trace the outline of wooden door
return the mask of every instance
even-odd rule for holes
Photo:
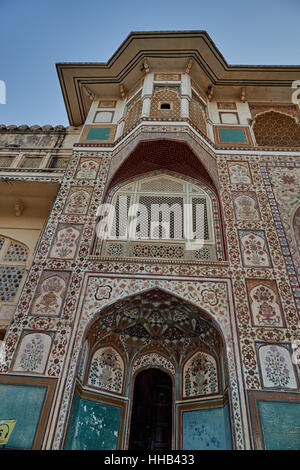
[[[172,382],[169,375],[157,369],[148,369],[138,374],[135,381],[129,445],[129,449],[158,450],[171,450],[172,432]]]

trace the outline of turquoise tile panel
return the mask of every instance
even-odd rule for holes
[[[110,127],[106,128],[90,128],[87,135],[86,140],[109,140],[111,129]]]
[[[223,407],[200,409],[182,412],[182,450],[227,450],[232,448],[231,443],[230,420],[229,421],[228,406]]]
[[[70,450],[113,450],[117,449],[118,440],[121,418],[121,407],[88,400],[82,398],[77,394],[74,399],[71,418],[66,442],[65,449]]]
[[[43,405],[44,400],[47,389],[46,387],[28,386],[14,385],[0,384],[0,419],[16,419],[17,421],[8,443],[6,447],[17,449],[30,449],[33,447],[35,434],[38,424]]]
[[[261,429],[263,436],[266,450],[300,450],[300,403],[286,403],[261,400],[258,403],[259,414],[260,416]]]
[[[221,143],[247,143],[247,139],[246,134],[244,129],[238,129],[240,128],[232,129],[220,128],[219,131],[219,138]]]

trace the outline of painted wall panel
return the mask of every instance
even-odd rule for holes
[[[77,393],[74,400],[71,419],[65,448],[69,450],[112,450],[117,449],[121,419],[121,408],[117,406],[93,401],[81,398]]]
[[[258,405],[260,414],[261,426],[266,450],[300,450],[300,403],[281,403],[261,400]]]
[[[12,385],[0,384],[0,419],[16,419],[17,422],[9,440],[7,447],[17,449],[30,449],[33,447],[34,439],[37,427],[42,410],[47,389],[44,387]]]
[[[223,407],[213,408],[204,408],[185,411],[182,414],[182,450],[222,450],[231,449],[230,425],[229,423],[228,406]]]

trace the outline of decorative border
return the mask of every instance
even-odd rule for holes
[[[290,285],[297,308],[300,312],[300,285],[290,251],[289,244],[285,232],[284,226],[281,221],[280,213],[278,209],[277,203],[269,176],[268,172],[268,168],[280,167],[280,168],[284,167],[288,168],[295,167],[300,167],[300,164],[290,163],[283,163],[261,162],[260,164],[262,176],[265,188],[273,218],[274,224],[277,234],[283,258],[285,263]]]

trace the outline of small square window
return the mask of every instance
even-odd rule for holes
[[[163,110],[170,110],[171,108],[171,103],[163,102],[165,103],[160,103],[160,109]]]

